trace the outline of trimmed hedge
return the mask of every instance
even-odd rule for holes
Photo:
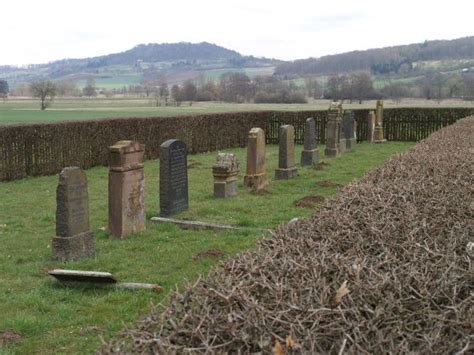
[[[253,127],[261,127],[265,130],[267,143],[278,143],[278,127],[282,124],[291,124],[295,125],[296,143],[303,143],[304,120],[308,117],[316,118],[319,142],[324,143],[327,111],[282,112],[262,111],[251,112],[200,115],[196,116],[134,118],[124,119],[104,119],[92,121],[75,121],[43,124],[0,126],[0,181],[21,179],[27,176],[34,176],[56,174],[65,166],[78,166],[84,169],[99,165],[108,165],[108,147],[121,139],[136,140],[146,145],[146,158],[155,159],[159,157],[159,146],[166,140],[172,138],[182,139],[187,145],[189,153],[197,153],[233,147],[246,147],[248,131]],[[384,109],[384,123],[385,135],[388,140],[409,141],[419,141],[440,128],[453,123],[458,119],[474,113],[473,109],[402,109]],[[358,140],[364,140],[367,135],[367,120],[368,110],[355,110]]]

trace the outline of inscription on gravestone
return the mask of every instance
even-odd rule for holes
[[[56,213],[56,235],[53,239],[52,245],[53,257],[57,260],[77,260],[93,256],[95,252],[93,236],[89,226],[89,209],[88,200],[87,179],[85,174],[79,167],[68,167],[63,169],[59,177],[59,182],[56,195],[57,206]]]
[[[319,161],[319,150],[317,146],[315,120],[312,118],[308,118],[305,123],[304,140],[304,149],[301,154],[301,166],[308,166],[317,164]]]
[[[160,146],[160,217],[168,217],[181,211],[188,209],[188,186],[187,163],[187,148],[185,143],[176,139],[169,139]]]

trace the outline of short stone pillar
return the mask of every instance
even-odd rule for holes
[[[334,103],[330,107],[328,113],[328,118],[326,128],[326,141],[325,156],[330,158],[335,157],[340,154],[340,145],[341,123],[342,109],[341,105]]]
[[[275,171],[275,179],[280,180],[284,179],[284,180],[296,178],[297,174],[297,169],[295,165],[295,159],[294,136],[294,127],[291,125],[284,125],[279,128],[279,167]]]
[[[377,143],[382,143],[386,141],[386,139],[384,139],[383,124],[383,100],[377,100],[376,109],[376,120],[374,138],[374,142]]]
[[[368,115],[368,125],[367,138],[368,142],[373,143],[374,143],[375,137],[375,123],[376,119],[374,111],[370,111]]]
[[[256,192],[263,190],[267,187],[268,183],[266,175],[265,152],[265,136],[264,131],[260,128],[253,128],[249,131],[247,151],[247,161],[246,174],[244,177],[244,186],[252,188]]]
[[[124,140],[120,141],[109,147],[109,162],[110,166],[109,175],[109,216],[108,227],[112,238],[121,239],[131,234],[141,232],[146,229],[145,222],[145,181],[143,165],[145,146],[135,141]]]
[[[71,261],[83,259],[95,256],[95,241],[89,225],[89,213],[88,192],[87,179],[85,174],[79,167],[68,167],[63,169],[59,176],[59,183],[57,187],[56,196],[57,207],[56,210],[56,235],[52,241],[52,252],[54,260],[63,261]]]
[[[339,129],[339,153],[341,154],[345,153],[346,149],[346,139],[344,135],[344,132],[342,123],[342,119],[340,120]]]
[[[168,217],[185,210],[189,209],[188,185],[187,162],[187,146],[183,141],[175,139],[171,139],[164,142],[160,147],[160,180],[159,184],[160,198],[160,217]]]
[[[239,163],[235,154],[229,153],[218,153],[215,164],[212,169],[214,178],[214,197],[219,198],[223,198],[232,197],[237,195],[237,176],[240,170]]]
[[[356,122],[354,116],[354,112],[352,111],[345,111],[342,122],[343,132],[344,137],[345,141],[345,145],[347,150],[354,149],[356,145],[357,141],[356,136]]]
[[[315,121],[313,118],[307,118],[305,123],[304,140],[304,148],[301,154],[301,166],[309,166],[318,164],[319,160],[319,150],[317,145]]]

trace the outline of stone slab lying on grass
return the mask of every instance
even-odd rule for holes
[[[150,221],[153,223],[158,224],[170,223],[174,224],[183,229],[202,230],[206,229],[215,230],[257,230],[266,231],[266,229],[261,228],[243,227],[230,225],[218,224],[211,223],[198,221],[191,221],[179,220],[170,218],[156,217],[152,217]]]

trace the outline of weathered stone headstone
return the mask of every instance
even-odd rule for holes
[[[367,139],[370,143],[374,143],[375,137],[375,123],[376,119],[374,111],[370,111],[368,115],[368,132]]]
[[[346,139],[344,135],[343,124],[342,124],[343,122],[341,118],[339,126],[339,153],[341,154],[345,153],[346,149]]]
[[[345,111],[344,116],[342,122],[343,132],[345,141],[346,149],[354,149],[355,147],[357,142],[356,137],[356,122],[354,116],[354,112],[352,111]]]
[[[301,154],[301,165],[304,166],[316,165],[319,161],[319,150],[317,145],[315,124],[315,120],[312,118],[308,118],[305,123],[304,144],[304,148]]]
[[[124,140],[126,141],[120,141],[109,147],[110,170],[109,171],[109,220],[108,224],[110,233],[113,238],[121,239],[131,234],[140,232],[146,230],[145,221],[145,199],[144,195],[145,185],[145,181],[143,165],[144,153],[145,147],[138,142]]]
[[[94,238],[89,225],[89,213],[88,194],[87,179],[85,174],[79,167],[68,167],[63,169],[59,176],[59,182],[56,194],[57,207],[56,212],[56,235],[52,241],[52,245],[53,259],[61,261],[70,261],[93,257],[95,253],[95,245]]]
[[[264,131],[260,128],[253,128],[249,131],[247,151],[247,161],[246,174],[244,178],[244,186],[249,187],[258,192],[265,189],[268,184],[266,176],[265,153],[265,136]]]
[[[275,178],[279,180],[284,179],[294,179],[297,175],[297,170],[295,166],[295,159],[294,136],[294,127],[291,125],[284,125],[279,128],[279,167],[275,171]]]
[[[168,217],[185,210],[189,208],[188,191],[187,155],[187,149],[186,145],[183,141],[175,139],[170,139],[163,143],[160,147],[160,217]]]
[[[341,105],[334,103],[332,103],[329,109],[328,114],[328,119],[326,127],[326,140],[325,157],[333,157],[337,156],[340,152],[340,141],[341,127],[340,129],[342,110]]]
[[[374,137],[375,135],[374,142],[377,143],[382,143],[386,141],[386,139],[384,139],[383,124],[383,100],[377,100],[376,109],[376,119],[375,130]]]
[[[238,195],[237,194],[237,176],[240,170],[240,166],[238,161],[236,155],[231,153],[218,153],[215,164],[212,169],[214,178],[214,197],[226,198]]]

